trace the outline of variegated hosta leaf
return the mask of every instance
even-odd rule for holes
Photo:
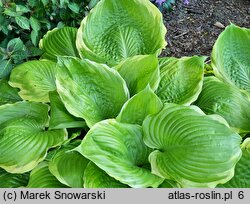
[[[97,166],[92,162],[89,162],[89,163],[86,168],[84,174],[84,187],[87,188],[128,188],[130,187],[118,181],[111,177],[104,171]]]
[[[29,182],[27,186],[29,188],[66,188],[68,187],[64,185],[57,180],[55,176],[53,176],[49,170],[48,166],[48,162],[42,162],[32,170],[30,176]]]
[[[122,60],[135,55],[158,54],[167,44],[165,40],[166,29],[162,20],[162,15],[158,9],[149,1],[135,0],[102,0],[94,7],[90,13],[82,22],[77,34],[77,47],[81,56],[81,57],[89,59],[96,62],[105,63],[111,66],[118,64]]]
[[[0,188],[14,188],[23,187],[27,185],[28,183],[29,175],[28,173],[22,174],[12,174],[7,172],[3,169],[0,168]]]
[[[76,58],[66,57],[61,57],[59,60],[59,67],[56,76],[56,80],[57,90],[63,103],[68,111],[74,116],[85,119],[86,123],[90,127],[96,123],[104,119],[117,117],[123,104],[128,100],[129,94],[125,82],[116,70],[110,68],[105,65],[92,62],[88,60],[81,60]]]
[[[131,57],[123,61],[116,66],[116,69],[121,75],[125,80],[128,87],[131,95],[135,95],[137,93],[141,91],[149,84],[154,92],[157,88],[159,83],[160,78],[160,74],[158,64],[158,59],[153,55],[139,55],[137,56]]]
[[[159,112],[163,105],[161,101],[148,85],[144,90],[135,95],[126,102],[122,108],[121,112],[119,114],[116,118],[118,122],[134,124],[138,124],[141,125],[146,116],[150,114],[154,114],[158,112]]]
[[[106,172],[110,176],[123,183],[128,185],[132,187],[156,187],[163,182],[164,179],[158,177],[150,172],[150,170],[143,166],[148,165],[148,156],[150,152],[150,149],[146,147],[142,140],[142,131],[140,125],[125,124],[117,122],[113,119],[108,119],[110,120],[105,120],[98,123],[93,126],[84,138],[80,146],[76,148],[80,153],[93,162],[100,168]]]
[[[72,151],[76,146],[80,145],[81,141],[80,140],[76,140],[61,147],[61,149],[54,155],[52,159],[49,163],[49,169],[52,174],[62,183],[70,187],[75,188],[82,188],[84,183],[83,177],[85,168],[89,162],[90,161],[83,157],[80,153],[76,151]]]
[[[84,120],[80,118],[77,118],[70,114],[65,107],[56,91],[49,93],[50,103],[51,108],[50,113],[50,118],[49,125],[50,129],[72,128],[78,128],[76,127],[82,128],[86,126],[86,124]]]
[[[250,29],[241,28],[231,23],[219,37],[214,45],[211,58],[212,62],[211,64],[214,70],[215,75],[220,78],[221,78],[226,82],[235,85],[241,89],[248,91],[250,94],[250,48],[249,50],[250,44]]]
[[[236,165],[234,177],[231,180],[224,184],[218,186],[218,187],[233,188],[250,188],[250,138],[248,138],[243,142],[242,147],[242,152],[243,152],[242,156],[240,160]]]
[[[45,105],[40,103],[34,102],[29,102],[23,101],[21,102],[17,102],[13,104],[7,104],[0,106],[0,124],[10,120],[15,119],[27,117],[28,118],[37,120],[39,123],[46,124],[48,120],[48,112],[49,108],[48,105]]]
[[[50,91],[54,91],[56,89],[55,80],[55,75],[56,63],[51,61],[45,60],[38,61],[37,60],[33,61],[26,62],[20,65],[13,69],[13,71],[11,72],[9,84],[13,87],[16,87],[20,89],[19,95],[23,98],[21,99],[39,102],[49,102],[49,93]]]
[[[210,114],[216,114],[220,115],[227,120],[230,126],[234,128],[238,132],[242,133],[246,132],[250,132],[250,101],[247,95],[240,90],[236,87],[225,83],[214,77],[205,77],[202,91],[197,101],[196,100],[196,105],[200,107],[205,113]]]
[[[12,87],[9,85],[7,80],[5,79],[0,79],[0,105],[8,104],[17,102],[22,100],[18,94],[18,89],[16,89]]]
[[[39,46],[44,52],[43,56],[42,57],[50,60],[57,61],[57,56],[70,56],[79,57],[79,55],[76,46],[76,41],[77,29],[72,27],[65,27],[61,28],[56,28],[50,31],[48,31],[46,35],[44,35],[43,39],[40,41]]]
[[[11,173],[22,173],[27,172],[34,168],[37,164],[45,158],[48,149],[59,145],[63,143],[63,141],[67,139],[67,133],[65,129],[57,130],[46,130],[47,125],[48,121],[48,106],[40,103],[21,102],[16,104],[6,105],[0,106],[1,115],[0,116],[0,167]]]
[[[165,104],[164,108],[158,113],[154,115],[150,115],[144,120],[143,124],[144,140],[148,147],[155,149],[150,155],[149,159],[153,173],[167,179],[173,180],[179,183],[183,187],[215,187],[217,184],[226,182],[232,178],[234,173],[234,168],[241,156],[241,148],[240,150],[241,137],[227,126],[226,121],[218,115],[207,116],[196,106],[187,107],[175,104]]]
[[[202,89],[203,78],[204,60],[207,58],[205,57],[192,56],[194,57],[183,57],[179,59],[171,57],[172,58],[163,58],[159,60],[160,66],[160,70],[161,80],[157,89],[156,94],[161,98],[163,102],[176,103],[178,104],[189,105],[196,100],[198,96]]]

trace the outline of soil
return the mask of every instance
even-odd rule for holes
[[[163,51],[161,56],[173,56],[177,57],[197,55],[203,55],[210,56],[213,45],[220,33],[224,30],[224,26],[228,26],[231,22],[239,26],[250,28],[250,0],[189,0],[190,4],[185,5],[182,0],[177,0],[172,12],[163,11],[164,23],[167,28],[167,34],[166,39],[168,44],[165,50]]]

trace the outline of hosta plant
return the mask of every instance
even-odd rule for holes
[[[167,45],[165,39],[166,29],[163,24],[161,12],[150,1],[134,0],[101,0],[82,22],[80,28],[66,27],[49,31],[38,44],[44,52],[41,59],[27,62],[15,67],[11,73],[9,80],[0,80],[0,187],[63,187],[107,188],[184,187],[249,187],[249,124],[249,71],[250,67],[249,58],[250,30],[233,25],[229,25],[216,42],[212,54],[212,65],[205,65],[206,57],[200,56],[177,58],[169,57],[159,58],[160,51]],[[206,66],[213,67],[209,77],[203,75]],[[237,43],[237,51],[231,45]]]

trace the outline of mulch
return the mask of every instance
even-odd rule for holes
[[[210,56],[213,45],[219,35],[224,29],[224,27],[232,23],[242,27],[250,28],[250,0],[190,0],[188,5],[185,5],[182,0],[177,0],[172,12],[164,11],[163,16],[164,23],[167,28],[167,34],[166,38],[168,45],[161,55],[162,57],[169,56],[179,57],[186,56],[201,55]]]

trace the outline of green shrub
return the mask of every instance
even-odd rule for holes
[[[7,76],[13,67],[13,66],[29,59],[36,58],[43,52],[37,48],[40,39],[47,31],[56,27],[62,28],[60,27],[69,26],[78,27],[81,20],[97,2],[93,0],[30,0],[26,1],[20,0],[12,1],[8,0],[0,1],[0,79]]]

